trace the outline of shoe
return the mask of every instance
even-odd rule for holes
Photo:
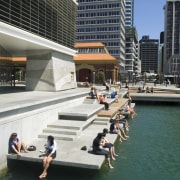
[[[47,151],[45,149],[41,149],[40,151],[41,153],[45,153]]]

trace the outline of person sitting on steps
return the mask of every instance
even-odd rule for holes
[[[122,136],[121,131],[119,127],[119,124],[115,121],[111,123],[110,126],[110,133],[113,134],[117,134],[119,137],[119,141],[122,142],[122,140],[127,140],[127,138]]]
[[[108,140],[107,139],[106,137],[105,139],[107,132],[108,134],[108,130],[109,129],[105,128],[103,130],[103,138],[102,139],[103,143],[102,141],[103,145],[104,143],[103,148],[108,148],[111,155],[111,157],[114,161],[115,160],[115,156],[119,156],[115,153],[115,149],[113,144]]]
[[[100,103],[100,104],[104,104],[105,108],[105,110],[109,110],[109,105],[106,101],[106,96],[101,94],[99,99]]]
[[[26,148],[24,143],[18,139],[20,138],[17,137],[17,133],[13,133],[10,135],[9,142],[9,152],[11,153],[15,153],[19,156],[21,156],[21,150],[24,150],[25,154],[26,153],[28,152]]]
[[[91,98],[92,99],[96,99],[97,97],[96,88],[92,87],[91,88],[89,94],[89,95]]]
[[[136,113],[133,108],[130,108],[128,104],[125,108],[125,112],[129,112],[131,116],[132,120],[134,117],[135,114],[136,116]]]
[[[122,114],[122,110],[119,110],[117,114],[116,115],[115,119],[117,119],[121,125],[122,123],[124,128],[126,131],[129,131],[129,125],[127,119],[126,120]]]
[[[113,168],[113,167],[110,162],[110,155],[109,151],[108,151],[103,148],[102,149],[103,143],[102,144],[103,133],[98,133],[96,137],[95,139],[94,137],[92,148],[93,146],[93,153],[99,155],[104,155],[107,161],[109,168]]]
[[[43,160],[43,169],[44,167],[43,171],[39,177],[41,179],[45,178],[47,175],[47,169],[48,169],[51,162],[56,156],[56,151],[57,145],[56,141],[55,141],[53,136],[49,135],[47,138],[47,144],[45,144],[46,152],[47,150],[46,155]]]

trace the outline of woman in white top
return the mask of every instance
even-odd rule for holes
[[[46,155],[43,160],[43,166],[44,168],[42,174],[38,177],[41,179],[46,177],[47,175],[47,170],[53,158],[54,159],[56,157],[56,153],[57,145],[56,140],[55,142],[53,135],[52,137],[51,135],[47,137],[47,144],[45,145],[46,151],[47,152]]]

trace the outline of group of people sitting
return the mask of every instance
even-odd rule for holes
[[[92,147],[93,149],[93,153],[99,155],[104,155],[107,161],[109,168],[113,168],[113,165],[112,167],[110,159],[111,157],[114,161],[115,159],[115,157],[118,156],[115,152],[114,146],[111,142],[106,139],[108,138],[105,138],[107,133],[108,133],[108,129],[104,128],[106,129],[103,129],[103,132],[98,133],[96,137],[94,138]],[[105,149],[108,148],[108,150]]]
[[[139,86],[138,89],[138,93],[143,93],[144,92],[149,93],[153,93],[154,92],[154,88],[153,87],[149,88],[147,85],[146,89],[144,86],[142,87]]]
[[[103,132],[99,132],[95,138],[94,137],[92,148],[93,146],[93,153],[99,155],[104,155],[107,161],[109,168],[113,168],[113,165],[112,167],[111,163],[110,159],[115,160],[116,158],[114,157],[118,156],[115,151],[114,145],[106,138],[107,133],[113,134],[117,134],[118,137],[120,142],[126,141],[126,140],[130,137],[126,135],[126,132],[129,131],[129,127],[127,119],[125,119],[121,113],[122,113],[122,110],[119,110],[115,118],[111,123],[109,129],[105,128],[104,127]]]
[[[97,93],[97,89],[95,87],[91,87],[89,94],[89,95],[91,98],[92,99],[97,99],[100,104],[104,104],[105,108],[105,110],[109,110],[109,103],[107,101],[107,96],[105,94]],[[110,98],[114,99],[115,97],[115,102],[118,102],[118,96],[117,91],[112,91],[111,95],[110,93]]]
[[[45,145],[45,152],[43,160],[43,171],[40,175],[39,178],[42,179],[46,177],[47,175],[47,171],[52,160],[53,159],[56,157],[56,153],[57,145],[56,141],[55,141],[53,136],[49,135],[47,138],[47,143]],[[28,153],[28,151],[27,147],[26,147],[24,142],[20,141],[20,139],[18,137],[17,133],[13,133],[10,135],[9,142],[9,153],[14,153],[18,155],[19,156],[21,156],[21,152],[24,151],[26,153]]]
[[[98,100],[100,104],[104,104],[105,108],[105,110],[109,110],[109,104],[106,100],[106,95],[104,94],[99,94],[97,93],[97,89],[95,87],[91,87],[89,94],[89,95],[91,98],[92,99],[97,99]]]

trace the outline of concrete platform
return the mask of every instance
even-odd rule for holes
[[[8,154],[6,159],[13,160],[17,160],[35,162],[42,163],[43,155],[40,151],[45,145],[47,136],[51,134],[55,137],[58,145],[57,153],[57,157],[52,161],[52,164],[64,166],[93,169],[100,169],[105,159],[105,156],[96,155],[88,152],[88,150],[84,151],[80,148],[87,145],[87,149],[91,149],[92,143],[98,132],[102,132],[105,127],[109,129],[110,123],[108,117],[97,117],[97,113],[104,108],[104,105],[98,103],[88,104],[81,102],[79,104],[72,107],[66,109],[58,114],[59,118],[47,125],[38,136],[37,138],[32,141],[29,145],[35,145],[38,149],[35,151],[31,151],[28,153],[22,153],[22,157],[12,154]],[[30,100],[29,105],[31,110],[31,106],[38,104],[42,104],[42,106],[44,102],[48,103],[43,105],[48,105],[50,103],[57,103],[62,102],[77,97],[82,96],[86,96],[89,88],[85,89],[71,90],[66,95],[62,93],[55,93],[56,95],[54,97],[54,93],[40,92],[31,92],[31,96],[29,95],[26,101]],[[19,99],[19,106],[16,108],[29,108],[23,105],[24,100],[25,102],[26,97],[21,96]],[[117,135],[113,134],[108,134],[107,137],[112,143],[116,143]],[[11,106],[7,108],[9,112],[16,106],[11,102]]]
[[[59,116],[59,119],[75,120],[84,121],[88,120],[88,119],[94,115],[99,111],[104,108],[104,105],[98,104],[100,103],[94,104],[85,104],[83,103],[79,105],[72,108],[68,108],[66,111],[60,112],[58,116]]]
[[[153,102],[175,102],[179,103],[180,101],[180,94],[168,94],[162,93],[164,94],[158,93],[131,93],[131,98],[132,96],[133,101],[144,101],[148,102],[147,101],[151,102],[155,101]]]
[[[56,141],[58,145],[57,153],[57,157],[52,161],[52,164],[57,165],[67,166],[74,167],[92,169],[96,169],[96,170],[100,169],[105,159],[104,156],[99,155],[95,155],[91,153],[87,152],[89,148],[90,150],[92,145],[93,139],[97,134],[98,132],[102,132],[103,128],[109,128],[109,122],[108,125],[100,125],[94,124],[92,123],[88,128],[83,131],[80,137],[73,141],[64,141],[56,140]],[[43,149],[44,145],[46,141],[45,139],[40,139],[33,142],[31,144],[36,145],[37,149],[36,151],[32,151],[28,153],[22,153],[22,154],[21,158],[16,155],[7,155],[7,159],[35,162],[42,163],[43,155],[42,157],[43,153],[39,152],[39,150]],[[116,143],[115,142],[117,138],[117,135],[113,134],[108,134],[107,137],[112,143]],[[87,146],[88,149],[87,150],[85,151],[81,150],[82,145],[83,146]]]
[[[98,132],[102,132],[103,128],[109,128],[110,125],[108,117],[97,117],[92,114],[99,110],[99,103],[97,107],[96,104],[87,104],[93,107],[95,109],[90,109],[83,104],[79,106],[79,110],[75,107],[71,109],[71,113],[78,113],[87,116],[88,119],[84,121],[63,119],[58,120],[54,120],[52,124],[47,124],[47,128],[43,129],[42,133],[49,128],[51,128],[51,131],[45,131],[43,136],[38,137],[32,141],[30,145],[34,145],[37,147],[37,151],[26,153],[22,153],[21,158],[16,155],[7,155],[7,158],[13,160],[31,161],[34,162],[42,163],[42,157],[38,157],[42,155],[42,153],[38,151],[41,150],[46,142],[46,137],[54,131],[54,128],[61,124],[61,127],[68,128],[76,128],[76,131],[70,130],[69,132],[73,133],[77,133],[72,141],[56,139],[58,146],[57,153],[57,157],[52,162],[52,164],[63,166],[77,167],[81,168],[96,169],[100,169],[105,159],[104,156],[96,155],[81,150],[81,146],[87,146],[88,150],[91,147],[93,140],[96,136]],[[56,92],[58,93],[50,92],[27,92],[13,93],[0,95],[1,99],[1,103],[0,108],[1,110],[0,115],[0,126],[2,120],[4,116],[11,115],[15,113],[21,113],[21,110],[28,108],[37,108],[39,103],[39,107],[43,106],[47,106],[52,103],[62,103],[69,99],[74,98],[81,96],[86,96],[89,91],[89,88],[77,88],[79,89],[74,89],[63,92]],[[148,99],[143,99],[146,97],[141,97],[143,94],[137,94],[142,100],[150,101],[152,98],[157,99],[157,94],[151,94],[145,94]],[[113,143],[116,141],[118,135],[108,134],[107,138]],[[165,99],[169,97],[169,95],[163,94],[161,99]],[[173,99],[179,99],[180,95],[174,95]],[[131,94],[131,95],[135,101],[135,94]],[[69,113],[69,109],[68,111],[64,111],[65,113]],[[17,108],[18,112],[13,111]],[[125,94],[125,90],[121,91]],[[80,131],[78,135],[77,131]],[[7,112],[4,114],[2,113]]]
[[[18,92],[12,91],[12,93],[11,94],[8,90],[6,94],[6,90],[0,93],[1,104],[0,105],[0,119],[9,116],[11,116],[23,113],[37,109],[60,103],[62,103],[66,101],[76,99],[87,95],[89,91],[89,88],[80,88],[72,89],[64,91],[54,92],[32,91],[23,91],[23,88],[21,93],[18,87]]]

